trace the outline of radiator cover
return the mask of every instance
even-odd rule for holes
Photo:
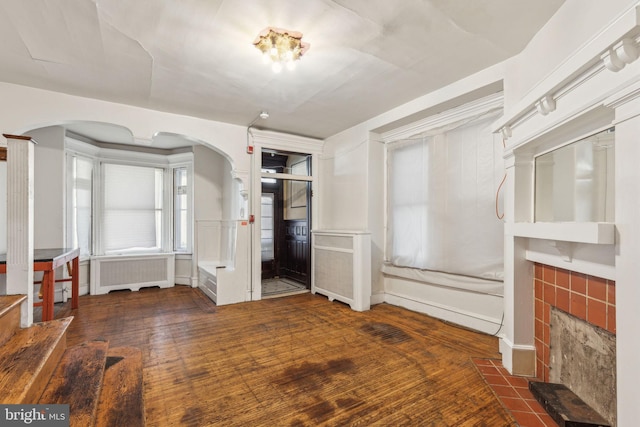
[[[319,293],[328,297],[330,301],[337,300],[349,304],[352,309],[358,311],[365,311],[370,308],[371,292],[371,251],[370,234],[362,232],[328,231],[313,230],[312,284],[312,293]]]
[[[152,254],[154,255],[116,256],[107,256],[93,257],[91,261],[90,290],[92,295],[105,294],[113,290],[120,290],[125,289],[136,291],[144,287],[157,287],[165,288],[174,286],[175,282],[174,274],[175,266],[174,254]]]

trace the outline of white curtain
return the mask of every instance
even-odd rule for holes
[[[68,218],[70,246],[75,248],[79,248],[81,258],[86,258],[91,255],[92,199],[92,192],[93,160],[88,158],[72,155],[68,156],[69,173],[72,178],[68,184],[71,185],[69,202],[70,214]]]
[[[162,250],[162,218],[163,170],[159,168],[104,163],[103,168],[103,184],[102,241],[103,249],[105,254],[127,251],[154,250]]]
[[[391,262],[395,265],[493,279],[502,278],[503,260],[503,224],[496,214],[496,193],[504,173],[501,140],[491,132],[490,125],[498,117],[499,112],[478,118],[417,138],[390,144],[389,155],[389,235]]]

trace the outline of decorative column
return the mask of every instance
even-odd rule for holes
[[[637,188],[640,177],[640,169],[638,165],[640,157],[640,83],[637,82],[621,94],[623,105],[616,105],[615,142],[615,204],[616,250],[615,256],[616,274],[615,299],[616,303],[617,379],[617,426],[637,425],[640,415],[640,407],[636,394],[640,376],[640,340],[638,336],[638,325],[640,325],[640,312],[637,307],[640,300],[640,288],[638,281],[640,274],[640,264],[637,259],[640,252],[640,219],[638,215],[640,208],[640,193]]]
[[[22,136],[3,134],[7,141],[7,277],[7,294],[27,294],[26,305],[22,305],[21,322],[21,327],[29,327],[33,322],[33,305],[34,301],[33,282],[34,218],[34,147],[35,141],[28,136]]]
[[[535,364],[533,296],[533,265],[526,260],[526,239],[514,235],[514,224],[518,222],[532,222],[533,159],[530,153],[519,154],[509,151],[505,156],[506,175],[504,199],[505,219],[504,272],[504,318],[503,335],[500,341],[500,350],[504,367],[513,375],[535,376]]]

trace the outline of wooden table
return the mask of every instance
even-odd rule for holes
[[[55,269],[66,264],[72,279],[59,279],[58,282],[71,281],[72,285],[71,308],[76,310],[79,305],[79,249],[59,248],[52,248],[48,249],[34,249],[34,271],[42,271],[43,275],[41,287],[42,302],[33,305],[42,305],[42,322],[54,319],[54,313]],[[6,254],[0,254],[0,274],[6,274]]]

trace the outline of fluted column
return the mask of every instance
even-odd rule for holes
[[[27,294],[27,303],[23,305],[21,316],[21,327],[29,327],[33,322],[33,304],[34,300],[33,287],[34,216],[34,140],[27,136],[20,136],[3,134],[7,141],[7,294]]]

